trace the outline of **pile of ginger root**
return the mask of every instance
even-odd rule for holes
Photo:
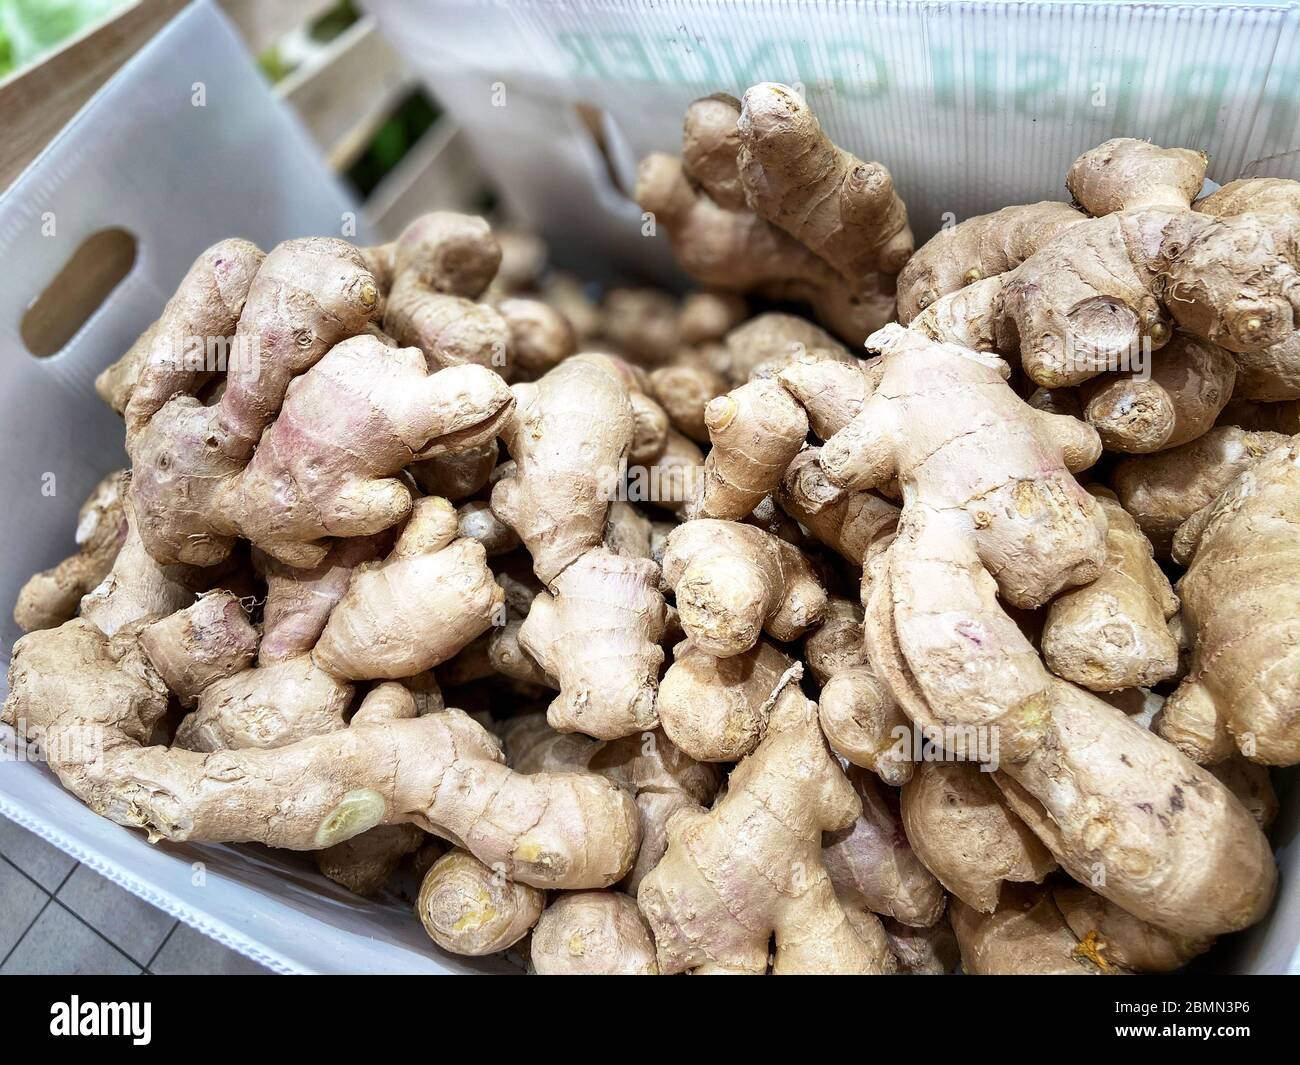
[[[1067,171],[1071,200],[1016,206],[958,223],[917,249],[890,172],[835,145],[793,89],[765,84],[688,108],[681,157],[656,153],[642,163],[636,196],[698,286],[683,297],[647,287],[594,291],[548,267],[538,239],[453,213],[428,214],[378,248],[307,237],[264,251],[234,238],[202,252],[152,327],[96,383],[124,420],[129,468],[107,475],[81,511],[76,553],[23,588],[3,720],[40,748],[63,785],[93,810],[158,842],[247,843],[311,853],[323,874],[355,894],[390,898],[403,882],[433,943],[453,955],[507,954],[539,974],[828,973],[1116,975],[1172,971],[1269,913],[1278,877],[1266,833],[1277,806],[1268,771],[1300,759],[1300,182],[1248,178],[1203,197],[1204,155],[1121,138],[1084,153]],[[241,358],[223,371],[177,357],[189,337],[226,337]],[[1122,360],[1142,350],[1150,373]]]

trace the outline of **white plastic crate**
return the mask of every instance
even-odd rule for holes
[[[360,210],[326,167],[310,138],[287,108],[276,101],[232,27],[214,6],[201,2],[188,8],[121,69],[0,200],[0,253],[6,283],[0,287],[0,419],[7,445],[0,481],[8,505],[0,513],[0,532],[6,545],[0,579],[0,652],[6,662],[19,633],[9,613],[24,579],[70,552],[79,504],[106,471],[126,465],[121,421],[94,393],[95,374],[119,356],[155,317],[199,251],[225,236],[243,236],[266,248],[292,236],[339,233]],[[456,972],[506,967],[495,959],[475,966],[438,951],[406,904],[363,901],[317,873],[311,860],[255,847],[148,845],[143,835],[98,817],[65,792],[43,764],[24,760],[7,729],[0,730],[0,812],[160,908],[273,969],[286,972]],[[136,262],[101,307],[57,354],[38,360],[27,351],[19,331],[23,314],[87,236],[117,226],[136,238]],[[207,106],[192,106],[200,83]],[[367,239],[364,222],[358,219],[357,239]],[[53,475],[54,495],[41,492]]]
[[[1175,144],[1191,139],[1191,119],[1166,104],[1178,71],[1203,54],[1231,72],[1203,112],[1216,180],[1246,172],[1300,176],[1295,134],[1300,80],[1281,68],[1296,59],[1300,8],[1062,4],[758,3],[513,2],[509,5],[443,0],[370,0],[382,26],[463,127],[516,217],[541,225],[570,264],[598,274],[645,262],[648,245],[640,235],[639,210],[626,196],[635,160],[650,149],[675,149],[682,108],[698,94],[765,80],[801,81],[836,140],[891,165],[924,236],[948,209],[957,216],[1061,193],[1065,166],[1079,150],[1116,133],[1133,133]],[[93,393],[94,374],[119,356],[156,315],[197,252],[221,237],[242,235],[266,247],[290,236],[339,232],[353,204],[326,169],[304,131],[274,100],[228,24],[208,3],[194,4],[119,72],[0,201],[0,252],[7,283],[0,287],[0,411],[9,444],[0,480],[9,504],[0,517],[6,552],[0,579],[0,652],[6,657],[18,633],[7,613],[26,577],[67,554],[81,501],[105,471],[124,464],[121,423]],[[435,948],[404,905],[361,901],[317,874],[308,862],[251,847],[155,845],[86,811],[41,765],[13,759],[0,764],[0,811],[169,913],[276,970],[299,972],[467,972],[509,968],[502,961],[454,958]],[[112,225],[127,229],[139,242],[135,265],[103,306],[58,355],[39,361],[27,353],[18,331],[23,312],[87,235]],[[1278,775],[1283,809],[1272,833],[1283,874],[1278,904],[1265,923],[1216,947],[1209,967],[1236,972],[1300,972],[1300,850],[1294,843],[1300,812],[1295,769]],[[1132,104],[1124,125],[1102,114],[1043,122],[1007,106],[1029,55],[1054,54],[1067,87],[1088,75],[1087,55],[1138,53],[1147,65],[1123,90]],[[860,42],[885,51],[889,92],[863,96],[864,67],[844,58]],[[573,109],[580,103],[600,109],[607,161]],[[207,108],[190,106],[195,82],[205,85]],[[47,211],[57,220],[54,238],[40,234]],[[46,473],[55,474],[57,494],[40,494]],[[672,277],[671,262],[660,246],[658,269]],[[944,55],[969,57],[948,69],[935,59]],[[595,56],[604,75],[582,72]],[[492,104],[498,82],[507,106]],[[995,48],[996,62],[972,58]]]

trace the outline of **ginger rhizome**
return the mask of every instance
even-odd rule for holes
[[[1092,489],[1107,520],[1106,569],[1095,581],[1057,596],[1048,609],[1041,638],[1043,658],[1055,674],[1096,692],[1150,686],[1174,676],[1178,669],[1178,646],[1166,623],[1179,610],[1179,601],[1165,576],[1154,561],[1151,546],[1132,519],[1109,491]]]
[[[766,973],[770,942],[775,937],[774,973],[879,973],[893,966],[883,935],[874,943],[862,936],[839,901],[821,858],[822,833],[849,827],[861,811],[858,797],[828,750],[816,722],[815,706],[793,688],[779,696],[763,742],[732,771],[725,795],[710,812],[681,810],[668,823],[668,848],[657,868],[641,882],[637,901],[654,934],[661,972]]]
[[[720,94],[695,101],[686,111],[681,159],[656,152],[641,162],[635,198],[668,233],[679,265],[696,281],[723,290],[806,302],[825,325],[856,344],[893,313],[892,280],[913,250],[905,209],[884,166],[863,162],[832,143],[805,102],[789,87],[768,82],[748,89],[742,101]]]
[[[1036,383],[1049,388],[1083,386],[1086,417],[1111,449],[1141,454],[1185,444],[1209,430],[1243,376],[1242,395],[1259,399],[1295,399],[1300,363],[1297,228],[1296,194],[1270,183],[1193,203],[1206,172],[1203,154],[1120,137],[1086,152],[1072,165],[1066,182],[1079,207],[1043,202],[966,220],[938,235],[916,254],[899,279],[899,319],[928,336],[1006,355]]]
[[[535,971],[542,975],[657,975],[659,970],[652,936],[634,898],[617,891],[586,891],[562,894],[543,912],[532,937],[531,960]]]
[[[348,728],[268,749],[221,750],[210,754],[145,745],[166,710],[166,688],[125,637],[113,642],[88,623],[77,618],[56,629],[28,634],[15,648],[3,718],[41,736],[59,780],[92,809],[121,824],[145,828],[153,839],[259,843],[292,850],[323,850],[382,824],[409,823],[460,842],[487,865],[500,864],[510,879],[540,887],[603,886],[617,881],[631,865],[638,842],[633,800],[615,786],[592,774],[519,775],[508,768],[496,742],[464,713],[450,710],[417,718],[411,696],[370,720],[364,704]],[[93,739],[97,745],[87,759],[84,746]]]
[[[657,865],[667,846],[667,824],[679,809],[702,810],[718,791],[720,776],[712,766],[695,761],[658,730],[600,743],[580,734],[556,732],[545,720],[545,714],[516,716],[506,723],[505,734],[511,767],[526,773],[582,770],[599,774],[625,790],[635,801],[640,828],[640,843],[635,862],[620,886],[634,894],[643,878]]]
[[[1300,437],[1269,452],[1243,472],[1211,503],[1186,520],[1174,538],[1174,558],[1188,567],[1178,584],[1185,627],[1190,636],[1192,653],[1189,675],[1165,704],[1161,733],[1199,762],[1218,762],[1234,747],[1251,760],[1272,765],[1290,765],[1300,761],[1300,659]]]
[[[813,673],[822,686],[818,703],[821,728],[834,752],[851,763],[870,770],[884,782],[898,787],[910,779],[913,771],[910,724],[883,681],[876,674],[865,652],[861,608],[846,599],[831,599],[824,624],[805,639],[805,654]]]
[[[826,594],[801,552],[783,540],[752,525],[709,519],[699,519],[682,524],[668,536],[663,555],[663,578],[674,591],[683,628],[696,647],[719,658],[737,655],[754,647],[763,632],[780,641],[793,640],[822,619],[826,606]]]
[[[910,927],[930,927],[940,920],[946,899],[943,887],[914,849],[900,813],[896,793],[878,784],[870,774],[854,767],[846,773],[861,801],[862,812],[850,827],[824,835],[822,859],[842,904],[870,911]]]
[[[127,535],[128,524],[124,508],[126,481],[123,471],[113,471],[100,482],[80,509],[75,537],[78,551],[57,565],[30,578],[21,590],[14,608],[14,621],[25,631],[55,627],[75,616],[82,598],[98,586],[109,574]]]
[[[921,761],[901,792],[901,818],[908,837],[922,863],[952,895],[977,911],[987,913],[995,910],[1004,884],[1022,882],[1040,883],[1057,865],[1047,849],[1008,807],[991,774],[970,762]]]
[[[456,847],[433,863],[422,881],[416,909],[421,921],[433,940],[446,950],[462,955],[479,956],[503,950],[513,945],[526,935],[542,914],[546,893],[528,885],[509,880],[502,870],[493,870],[466,851]]]
[[[658,565],[649,559],[623,556],[603,547],[613,490],[634,441],[635,419],[627,378],[613,359],[599,355],[579,355],[565,361],[537,382],[513,387],[518,406],[501,431],[515,464],[492,489],[492,510],[516,531],[531,556],[536,575],[547,588],[533,602],[518,632],[518,643],[560,687],[560,696],[553,702],[548,716],[554,727],[611,739],[656,727],[654,704],[663,652],[659,645],[666,619]]]
[[[649,157],[637,191],[688,272],[706,285],[682,298],[650,287],[606,290],[548,270],[540,240],[500,241],[483,220],[437,212],[374,248],[308,237],[269,250],[226,240],[200,254],[159,318],[96,385],[124,419],[130,471],[105,479],[83,509],[76,554],[29,581],[14,612],[29,634],[16,644],[2,718],[49,751],[49,769],[90,808],[157,841],[250,842],[312,854],[321,873],[361,896],[399,887],[440,949],[474,958],[503,952],[541,973],[908,972],[979,972],[1169,972],[1267,911],[1277,880],[1264,832],[1278,807],[1267,768],[1298,760],[1293,617],[1300,383],[1296,241],[1300,183],[1248,178],[1197,201],[1206,161],[1198,153],[1117,139],[1079,157],[1066,182],[1076,202],[1014,206],[949,228],[916,253],[889,173],[836,147],[792,90],[761,84],[737,100],[710,96],[687,109],[682,158]],[[788,312],[788,301],[810,305],[826,329]]]
[[[767,640],[761,640],[748,650],[736,655],[718,658],[685,641],[673,649],[673,660],[660,685],[657,703],[658,717],[666,733],[678,747],[697,761],[716,762],[736,761],[755,749],[765,734],[769,716],[776,699],[785,686],[798,680],[801,670],[795,661]]]
[[[1098,863],[1108,871],[1101,893],[1140,919],[1184,934],[1215,934],[1246,926],[1261,916],[1272,897],[1277,877],[1266,841],[1245,809],[1218,781],[1105,703],[1048,673],[1032,646],[997,601],[1035,608],[1063,589],[1096,579],[1105,561],[1105,518],[1097,503],[1068,473],[1091,464],[1099,450],[1092,430],[1072,418],[1038,412],[1014,397],[996,363],[969,350],[932,343],[915,333],[891,326],[872,339],[882,354],[878,384],[857,418],[823,446],[820,461],[830,478],[848,488],[873,488],[896,476],[906,499],[894,539],[872,580],[866,614],[866,639],[870,658],[913,723],[938,736],[964,737],[972,727],[997,739],[998,779],[1015,814],[1025,821],[1066,871],[1085,883]]]
[[[187,397],[173,399],[148,423],[133,447],[132,501],[148,551],[160,561],[210,565],[223,560],[239,535],[282,562],[305,568],[318,564],[328,551],[327,538],[369,536],[400,522],[411,510],[411,491],[396,475],[408,462],[493,436],[510,412],[514,399],[496,373],[478,366],[457,366],[430,375],[418,350],[391,348],[367,334],[338,343],[285,393],[282,408],[250,457],[223,451],[219,407],[206,407]],[[181,511],[170,504],[178,491],[186,494],[191,506]]]

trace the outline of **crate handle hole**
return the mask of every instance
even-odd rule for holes
[[[136,260],[138,248],[136,237],[118,226],[94,232],[83,241],[50,283],[30,305],[22,318],[20,329],[21,337],[29,353],[38,358],[47,358],[56,354],[73,338],[131,270]]]

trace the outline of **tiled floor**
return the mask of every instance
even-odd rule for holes
[[[0,816],[0,975],[75,974],[266,974],[266,969],[195,931],[90,870],[56,848]]]

